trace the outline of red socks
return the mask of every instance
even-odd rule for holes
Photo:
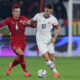
[[[24,55],[20,55],[19,60],[19,61],[24,72],[27,72],[26,67],[25,60],[24,59]]]
[[[12,63],[12,67],[13,67],[19,64],[19,62],[16,58]]]
[[[24,55],[20,55],[19,60],[19,62],[16,58],[12,63],[12,67],[13,67],[19,64],[20,63],[22,68],[24,72],[27,72],[26,68],[26,64],[24,59]]]

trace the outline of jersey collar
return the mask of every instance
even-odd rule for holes
[[[50,18],[50,16],[46,17],[43,13],[44,18],[46,19]]]
[[[20,18],[20,16],[18,19],[14,19],[14,17],[12,17],[14,21],[18,22]]]

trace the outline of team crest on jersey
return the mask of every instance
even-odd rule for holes
[[[50,24],[50,22],[47,23]]]
[[[20,20],[20,24],[21,23],[24,21]]]
[[[14,22],[10,22],[13,24],[14,24]]]

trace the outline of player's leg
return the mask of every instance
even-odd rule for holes
[[[46,52],[42,54],[42,55],[46,62],[50,60],[48,53],[49,52]]]
[[[23,52],[24,49],[19,48],[15,50],[17,51],[16,52],[19,56],[19,63],[20,63],[22,68],[24,72],[24,74],[26,77],[31,75],[31,73],[30,75],[26,69],[26,64],[24,58],[24,50]]]
[[[19,64],[19,62],[18,55],[16,59],[15,58],[13,62],[9,64],[9,68],[7,69],[6,73],[8,76],[11,72],[13,67]]]
[[[51,43],[48,45],[49,57],[52,63],[53,68],[52,66],[52,70],[54,73],[54,77],[59,77],[59,74],[57,70],[56,69],[54,62],[55,58],[54,51],[54,47],[53,43]]]
[[[15,50],[17,51],[16,52],[19,56],[19,63],[20,63],[22,68],[24,72],[27,72],[26,67],[25,61],[24,58],[24,52],[19,48]]]
[[[43,43],[43,41],[39,41],[41,42],[37,42],[38,47],[41,54],[45,60],[46,61],[50,60],[48,53],[47,44]]]
[[[8,76],[11,72],[13,67],[19,64],[19,55],[15,52],[16,48],[14,50],[14,46],[15,45],[11,44],[13,50],[16,54],[17,55],[16,59],[14,59],[12,63],[10,63],[8,68],[6,72],[6,73]]]
[[[25,49],[21,50],[21,48],[16,48],[12,50],[17,54],[17,58],[11,63],[9,64],[9,68],[7,70],[7,75],[9,75],[12,70],[12,66],[13,67],[20,63],[22,68],[24,72],[24,76],[26,73],[26,76],[30,76],[31,75],[27,72],[26,67],[25,61],[24,58],[24,54],[23,50]]]
[[[44,52],[42,56],[44,57],[44,58],[46,62],[46,63],[51,70],[54,70],[54,66],[52,61],[51,60],[49,56],[49,53],[47,51],[45,54]]]
[[[17,48],[16,44],[14,45],[15,44],[11,44],[12,49],[17,56],[16,59],[15,58],[11,64],[10,62],[11,66],[12,67],[13,67],[19,64],[19,56],[16,52],[16,48]]]
[[[19,64],[19,55],[17,55],[16,59],[13,60],[11,67],[13,67]]]
[[[49,56],[52,62],[53,66],[52,72],[53,71],[54,72],[54,76],[55,78],[60,76],[58,71],[56,69],[54,61],[54,54],[53,53],[49,53]]]
[[[49,53],[49,44],[47,44],[41,40],[37,40],[37,44],[40,52],[44,58],[46,62],[46,63],[50,69],[54,71],[55,68],[53,62],[50,58]],[[52,47],[51,45],[50,49]]]
[[[51,57],[50,57],[48,52],[44,53],[43,53],[42,57],[43,55],[44,58],[46,62],[46,63],[50,69],[54,72],[54,76],[55,78],[60,76],[59,75],[59,74],[55,67],[55,66],[52,60],[54,59],[52,58],[51,60]],[[52,53],[51,55],[53,56]]]
[[[45,60],[47,65],[48,65],[50,69],[51,69],[55,68],[53,66],[53,64],[49,56],[48,49],[48,44],[42,43],[44,42],[39,42],[38,45],[39,50]]]
[[[53,53],[49,53],[50,60],[54,62],[55,58],[55,54]]]

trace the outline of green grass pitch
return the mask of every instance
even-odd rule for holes
[[[80,57],[68,57],[70,58],[66,57],[56,57],[55,61],[56,67],[58,70],[60,74],[60,77],[59,78],[55,78],[53,77],[53,73],[48,67],[45,63],[44,59],[41,57],[25,57],[26,63],[27,68],[32,75],[33,76],[27,77],[25,77],[23,71],[24,70],[22,70],[20,65],[18,65],[15,67],[13,69],[10,75],[8,76],[6,75],[6,71],[8,67],[9,63],[13,61],[14,57],[0,57],[0,80],[80,80]],[[38,78],[37,72],[39,69],[43,69],[47,70],[48,74],[46,78]]]

